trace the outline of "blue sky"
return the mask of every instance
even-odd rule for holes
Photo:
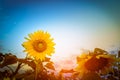
[[[76,1],[60,1],[52,2],[42,1],[36,0],[38,1],[32,0],[28,1],[14,0],[0,0],[1,5],[0,6],[0,44],[1,48],[0,50],[4,52],[12,52],[20,57],[26,56],[25,55],[22,51],[25,49],[20,45],[25,41],[24,36],[25,38],[28,34],[41,29],[45,31],[48,31],[54,39],[54,40],[56,44],[55,49],[56,47],[56,54],[61,54],[62,58],[63,54],[65,56],[72,55],[76,53],[78,53],[79,54],[81,49],[94,49],[95,47],[99,47],[105,49],[118,50],[120,47],[120,31],[119,33],[120,27],[120,10],[119,1],[113,1],[109,0],[103,1],[97,0],[99,1],[90,1],[86,0]],[[60,56],[60,55],[54,55],[56,56]]]

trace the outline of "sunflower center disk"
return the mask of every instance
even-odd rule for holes
[[[38,46],[39,48],[43,48],[44,47],[43,43],[39,43]]]
[[[47,46],[46,42],[43,40],[37,40],[33,42],[33,48],[38,52],[42,52],[46,50]]]
[[[90,59],[85,63],[85,66],[88,70],[93,71],[98,71],[102,69],[108,64],[108,60],[106,58],[102,58],[102,57],[98,59],[94,57]]]

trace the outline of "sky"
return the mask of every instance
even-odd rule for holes
[[[90,0],[92,1],[87,0],[73,1],[75,0],[65,1],[58,1],[60,0],[54,1],[49,1],[29,0],[25,0],[27,1],[21,0],[0,0],[0,52],[11,52],[18,56],[19,57],[25,57],[26,53],[23,53],[24,48],[20,45],[25,41],[24,37],[27,37],[29,33],[33,33],[34,31],[41,30],[48,31],[54,39],[55,44],[56,42],[55,49],[55,54],[53,54],[52,59],[57,62],[59,63],[61,61],[63,65],[67,63],[70,66],[70,60],[75,58],[74,56],[78,55],[82,52],[81,51],[85,49],[92,50],[97,47],[100,48],[110,51],[115,50],[120,50],[120,14],[120,2],[119,0],[113,1],[115,0]],[[75,61],[71,62],[71,63],[75,63],[73,62]]]

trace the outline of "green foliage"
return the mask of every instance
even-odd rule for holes
[[[84,77],[82,79],[78,77],[79,75],[79,73],[75,71],[73,70],[75,69],[69,69],[71,70],[65,69],[61,69],[58,73],[54,73],[56,72],[55,70],[54,63],[49,59],[51,58],[46,57],[44,61],[40,62],[39,63],[38,61],[38,66],[35,62],[32,58],[19,58],[12,54],[13,53],[8,53],[6,54],[0,53],[0,80],[3,80],[5,78],[9,78],[11,80],[34,80],[35,78],[36,69],[37,65],[39,68],[38,69],[39,71],[37,75],[37,79],[35,80],[88,80],[86,79],[91,80],[97,80],[95,79],[99,80],[101,76],[102,77],[101,80],[119,80],[120,78],[119,73],[120,75],[120,69],[119,67],[120,63],[120,59],[119,54],[120,56],[120,50],[118,53],[118,56],[116,56],[117,61],[118,60],[115,66],[114,65],[112,71],[105,75],[104,74],[100,74],[98,75],[93,73],[93,75],[88,74],[84,75]],[[108,52],[104,50],[97,48],[95,48],[94,51],[94,53],[98,54],[102,54],[104,53],[108,54]],[[22,67],[26,67],[24,66],[28,66],[31,68],[27,70],[26,70]],[[82,60],[78,57],[76,57],[77,61],[78,61]],[[88,78],[92,76],[92,77],[94,78],[88,79]],[[65,76],[65,74],[67,74],[70,76]],[[24,70],[23,74],[22,72],[21,74],[22,70]],[[14,65],[13,64],[17,66],[12,66],[10,65]],[[94,76],[96,76],[96,78],[93,77]],[[91,53],[88,54],[92,55]]]
[[[4,54],[0,53],[0,62],[3,64],[0,64],[0,66],[1,68],[5,66],[13,64],[17,62],[17,57],[16,56],[11,54],[11,53],[3,55]]]

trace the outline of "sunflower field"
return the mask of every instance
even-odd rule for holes
[[[41,30],[39,30],[35,32],[27,35],[29,36],[24,38],[27,40],[21,45],[24,47],[24,51],[26,55],[26,57],[24,58],[20,58],[15,55],[12,53],[0,53],[0,80],[120,80],[120,51],[118,51],[118,54],[111,54],[105,50],[99,48],[95,48],[94,51],[90,51],[82,53],[81,52],[79,56],[76,56],[76,67],[72,69],[61,69],[60,71],[56,71],[56,69],[54,65],[54,63],[51,59],[52,54],[58,54],[54,52],[56,51],[55,50],[54,46],[57,45],[53,40],[54,40],[48,32],[45,32]]]

